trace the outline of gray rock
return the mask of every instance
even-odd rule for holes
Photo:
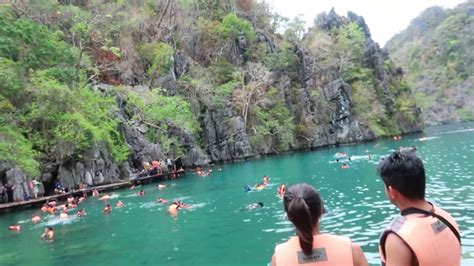
[[[27,177],[26,175],[21,168],[17,167],[16,167],[9,169],[6,173],[6,179],[7,183],[14,185],[13,192],[13,201],[20,201],[24,200],[24,196],[27,195],[25,196],[32,197],[31,193],[28,188],[27,181]]]

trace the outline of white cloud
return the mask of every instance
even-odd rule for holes
[[[429,7],[437,5],[447,8],[451,8],[467,0],[263,0],[272,6],[275,12],[286,17],[292,18],[301,14],[303,19],[307,22],[307,26],[312,26],[314,18],[321,12],[328,12],[333,6],[336,12],[340,15],[346,16],[347,11],[352,11],[359,15],[363,16],[372,34],[372,38],[382,46],[394,35],[407,27],[412,19],[416,17],[424,10]]]

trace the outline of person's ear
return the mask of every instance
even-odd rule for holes
[[[390,200],[392,200],[397,199],[399,195],[399,191],[395,188],[392,186],[387,186],[387,193]]]

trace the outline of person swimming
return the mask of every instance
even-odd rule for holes
[[[257,190],[261,190],[265,188],[267,186],[263,183],[259,183],[255,185],[255,187]]]
[[[60,214],[60,219],[67,219],[69,216],[66,210],[63,210]]]
[[[125,205],[120,199],[116,204],[116,208],[121,208],[125,206]]]
[[[250,192],[252,190],[250,186],[248,185],[247,184],[244,188],[245,193],[246,192]]]
[[[46,240],[53,240],[54,236],[54,231],[52,227],[48,226],[45,229],[44,233],[41,235],[41,239],[42,238]]]
[[[17,232],[21,231],[21,226],[18,224],[13,225],[9,226],[9,230],[12,231],[17,231]]]
[[[40,212],[44,212],[43,213],[48,211],[48,205],[47,204],[43,204],[40,210],[42,211]]]
[[[56,211],[56,207],[54,206],[48,206],[47,211],[49,214],[54,215]]]
[[[267,185],[269,183],[269,179],[268,175],[264,175],[262,182],[263,185]]]
[[[144,194],[145,194],[143,189],[141,190],[136,194],[139,196],[144,196]]]
[[[76,214],[77,217],[82,217],[86,216],[86,213],[84,209],[80,209]]]
[[[341,166],[342,169],[346,169],[350,168],[348,164],[345,163],[344,162]]]
[[[283,183],[282,185],[280,185],[277,192],[278,192],[278,196],[281,198],[283,198],[284,195],[286,191],[286,187]]]
[[[178,213],[178,209],[179,211],[180,207],[179,203],[175,201],[176,202],[174,202],[168,206],[168,213],[173,216],[176,216]]]
[[[265,205],[261,202],[257,202],[259,203],[254,203],[250,204],[243,208],[240,209],[242,210],[251,210],[259,208],[261,208]]]
[[[187,208],[190,206],[181,201],[175,201],[168,207],[168,211],[172,216],[176,216],[178,214],[178,210],[180,209]]]
[[[36,223],[40,221],[41,219],[41,217],[39,215],[35,214],[33,214],[32,217],[31,221],[34,223]]]
[[[166,188],[166,185],[162,184],[158,184],[157,188],[160,189]]]
[[[103,213],[107,215],[110,214],[111,210],[111,205],[109,204],[108,203],[104,209],[103,208]]]
[[[166,203],[169,201],[163,198],[159,197],[158,199],[157,197],[157,202],[160,203]]]
[[[73,196],[69,196],[67,199],[67,203],[69,203],[69,204],[74,202],[74,197]]]
[[[97,189],[93,189],[92,192],[92,196],[94,197],[98,197],[99,195],[99,191],[98,193]]]
[[[104,194],[103,196],[98,199],[100,200],[108,200],[112,197],[108,194]]]

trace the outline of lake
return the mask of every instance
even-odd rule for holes
[[[102,213],[105,203],[91,196],[79,206],[86,209],[88,216],[61,220],[56,216],[42,216],[42,221],[36,225],[30,222],[31,215],[39,210],[28,210],[0,215],[0,265],[135,265],[139,264],[174,265],[267,265],[271,258],[275,245],[284,241],[294,233],[294,228],[286,219],[281,199],[275,195],[279,185],[305,182],[317,187],[329,212],[321,219],[322,231],[347,236],[362,247],[371,264],[379,265],[378,238],[381,232],[393,217],[398,214],[397,209],[388,202],[383,191],[383,184],[376,174],[375,168],[380,158],[400,146],[416,145],[418,155],[424,160],[427,176],[427,198],[451,213],[460,225],[463,247],[463,265],[474,265],[474,167],[474,122],[428,128],[424,133],[405,136],[399,141],[388,139],[349,146],[297,153],[232,164],[223,165],[221,172],[215,167],[212,176],[202,177],[190,172],[181,179],[163,182],[167,187],[159,190],[156,183],[132,190],[128,189],[114,191],[110,202],[114,207],[119,198],[127,205],[122,209],[113,209],[108,217]],[[182,200],[192,206],[188,209],[181,210],[177,217],[167,215],[167,205],[155,203],[157,197]],[[264,190],[246,192],[243,187],[260,182],[265,174],[270,176],[270,184]],[[334,156],[337,152],[346,153],[351,156],[350,169],[342,169]],[[46,226],[54,226],[55,240],[50,243],[39,238]],[[8,231],[8,226],[19,222],[23,226],[20,233]],[[265,203],[263,208],[245,210],[244,206],[258,202]],[[146,195],[139,197],[135,193],[143,188]]]

